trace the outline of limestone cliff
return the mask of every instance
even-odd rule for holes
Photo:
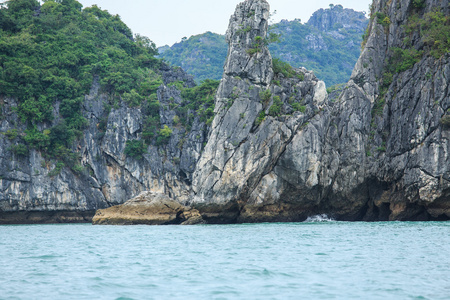
[[[168,145],[159,147],[152,145],[148,146],[142,160],[125,156],[124,151],[127,141],[141,138],[145,113],[141,107],[131,108],[122,101],[109,111],[105,105],[108,101],[108,95],[101,92],[99,80],[95,80],[89,95],[86,94],[82,109],[84,117],[88,120],[88,126],[83,133],[83,137],[73,149],[80,154],[84,171],[77,173],[68,168],[62,168],[59,172],[55,172],[57,165],[37,150],[31,150],[29,154],[17,156],[10,149],[17,140],[8,137],[4,134],[0,135],[0,223],[69,222],[90,221],[96,210],[120,204],[146,190],[164,193],[182,202],[187,200],[189,184],[195,164],[201,152],[208,127],[196,117],[189,132],[185,128],[174,125],[173,118],[175,114],[172,103],[183,103],[180,91],[170,83],[182,81],[188,88],[195,85],[192,78],[183,71],[163,65],[160,70],[164,83],[158,90],[158,99],[161,105],[160,109],[161,125],[167,125],[174,129]],[[4,133],[21,125],[14,108],[18,105],[14,99],[3,99],[0,132]],[[58,104],[54,109],[55,124],[59,119]]]
[[[417,32],[411,32],[410,44],[405,45],[406,27],[414,13],[422,17],[430,12],[441,11],[445,17],[449,14],[448,1],[423,1],[419,4],[408,0],[374,1],[366,43],[350,80],[336,103],[328,102],[322,83],[303,70],[306,75],[303,82],[282,78],[271,81],[272,65],[264,47],[252,57],[249,51],[257,41],[257,36],[264,36],[268,13],[267,1],[243,1],[232,16],[227,36],[230,48],[223,79],[217,95],[217,113],[208,143],[194,175],[192,204],[201,209],[206,219],[244,222],[263,221],[301,221],[309,214],[326,213],[343,220],[415,220],[448,219],[450,215],[449,130],[440,121],[449,107],[449,54],[445,53],[438,58],[426,53],[426,47]],[[280,97],[283,109],[289,108],[289,99],[296,98],[305,99],[306,113],[284,111],[281,117],[268,117],[257,127],[254,122],[259,112],[268,108],[272,103],[275,95]],[[415,53],[410,47],[422,55],[407,69],[397,68],[397,72],[388,74],[398,52]],[[267,104],[256,91],[270,90],[272,97]],[[230,107],[225,106],[234,91],[238,96]],[[258,68],[250,72],[256,59],[259,63]],[[397,63],[402,64],[407,58],[401,58]],[[239,28],[251,28],[243,33]]]
[[[266,1],[255,0],[243,2],[238,6],[235,13],[231,18],[227,36],[229,45],[228,58],[225,64],[223,77],[216,96],[216,114],[207,144],[194,174],[192,204],[205,212],[205,219],[214,222],[249,221],[240,211],[245,207],[265,206],[269,207],[282,205],[279,198],[280,193],[273,169],[295,136],[311,121],[321,119],[322,108],[326,103],[327,94],[324,83],[316,79],[312,73],[305,70],[292,70],[292,74],[286,77],[281,73],[274,73],[271,57],[265,42],[269,16],[269,6]],[[282,215],[273,216],[274,220],[300,220],[303,216],[297,216],[297,212],[292,211],[293,219],[283,219]],[[306,178],[314,182],[316,174],[305,174]],[[264,215],[254,220],[265,221]],[[300,111],[296,111],[295,107],[301,107]]]
[[[124,151],[126,141],[140,138],[144,112],[139,108],[131,108],[122,103],[108,112],[103,105],[106,95],[101,93],[98,83],[94,83],[90,95],[86,95],[83,112],[90,124],[76,150],[80,152],[86,172],[78,174],[64,168],[56,176],[48,176],[55,166],[47,164],[40,153],[34,150],[25,157],[17,157],[9,150],[14,141],[6,136],[0,137],[0,222],[69,221],[89,220],[95,210],[122,203],[146,190],[164,194],[199,211],[205,221],[210,223],[302,221],[311,215],[325,213],[339,220],[450,220],[450,116],[446,115],[450,107],[449,81],[450,75],[450,56],[438,39],[430,41],[432,34],[426,35],[428,26],[418,23],[420,19],[438,22],[448,30],[449,4],[443,0],[374,0],[369,24],[362,51],[351,78],[338,98],[328,98],[325,84],[305,69],[294,69],[278,60],[272,59],[268,49],[267,31],[270,7],[266,0],[247,0],[238,5],[227,30],[228,56],[215,101],[215,115],[210,128],[197,117],[189,130],[173,123],[177,111],[172,108],[184,102],[174,82],[183,81],[188,87],[194,84],[183,71],[162,66],[164,83],[158,90],[161,123],[172,128],[173,134],[167,146],[161,147],[150,145],[142,160],[126,157]],[[3,99],[1,129],[2,133],[20,124],[14,111],[16,104],[13,99]],[[107,120],[105,128],[100,130],[101,120]]]

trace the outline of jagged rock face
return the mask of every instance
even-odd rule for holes
[[[162,193],[183,204],[189,204],[198,209],[204,220],[211,223],[280,221],[301,221],[314,214],[327,213],[340,220],[450,220],[450,129],[439,122],[450,107],[450,56],[448,52],[438,59],[426,54],[409,69],[394,73],[388,86],[383,81],[395,47],[404,48],[405,26],[412,12],[423,14],[437,9],[449,15],[448,1],[426,0],[423,8],[414,8],[409,0],[374,0],[367,41],[350,80],[338,98],[328,99],[325,84],[304,68],[275,73],[266,43],[269,4],[264,0],[246,0],[237,6],[235,14],[231,17],[227,37],[230,46],[223,76],[216,95],[215,115],[210,131],[196,118],[189,133],[173,124],[175,113],[170,107],[183,101],[178,90],[168,83],[180,80],[192,85],[181,70],[162,69],[164,84],[158,89],[161,123],[173,127],[173,133],[168,145],[163,148],[149,146],[143,160],[137,161],[124,155],[125,141],[140,138],[143,115],[142,110],[121,104],[108,113],[103,105],[106,96],[100,93],[97,82],[85,100],[83,111],[90,124],[84,133],[84,139],[74,148],[80,153],[87,172],[79,176],[65,169],[56,177],[47,176],[53,165],[47,163],[38,151],[31,151],[27,157],[15,157],[9,149],[12,143],[6,136],[0,136],[0,211],[17,213],[17,218],[40,218],[39,214],[23,216],[23,212],[59,212],[67,217],[54,214],[51,220],[72,221],[88,219],[85,212],[122,203],[145,190]],[[20,125],[14,109],[17,105],[13,99],[2,99],[2,119],[0,125],[3,132]],[[410,35],[411,47],[420,50],[425,46],[416,32]],[[378,22],[377,12],[388,18],[390,23]],[[0,222],[18,222],[0,213]],[[98,125],[106,117],[106,130],[100,130]]]
[[[322,31],[332,31],[342,27],[345,28],[361,29],[364,30],[366,25],[366,20],[365,16],[363,12],[356,12],[351,9],[345,9],[340,5],[334,5],[330,4],[330,9],[321,9],[315,12],[308,21],[307,24],[315,27]]]
[[[226,63],[223,77],[216,96],[215,116],[208,142],[196,168],[192,185],[193,195],[192,204],[199,208],[209,222],[222,222],[245,221],[240,214],[242,207],[248,205],[253,206],[268,202],[277,202],[280,198],[259,197],[260,193],[254,191],[266,180],[265,175],[271,172],[301,126],[319,115],[321,107],[325,105],[327,96],[325,84],[317,79],[312,73],[305,70],[295,70],[296,74],[293,78],[286,78],[282,75],[273,73],[271,57],[265,44],[261,44],[259,51],[254,53],[247,51],[255,46],[259,37],[267,36],[267,22],[269,7],[266,1],[246,1],[238,5],[235,13],[231,18],[227,38],[230,45],[229,56]],[[263,121],[258,119],[261,113],[268,115],[277,98],[281,101],[279,105],[282,113],[293,115],[289,116],[267,116]],[[289,102],[303,103],[305,112],[295,112]],[[274,186],[274,194],[278,187]],[[249,25],[250,30],[244,30]],[[304,80],[297,78],[304,76]]]
[[[395,47],[404,48],[405,26],[412,12],[417,10],[410,1],[374,1],[372,15],[382,11],[392,21],[387,27],[373,20],[370,25],[370,36],[348,84],[348,89],[360,94],[356,102],[345,91],[339,101],[339,106],[348,105],[361,111],[359,116],[364,122],[358,131],[360,136],[357,143],[358,152],[341,163],[348,165],[356,165],[358,161],[364,161],[360,168],[354,170],[358,177],[364,178],[364,185],[354,185],[354,189],[364,187],[367,192],[366,203],[369,206],[365,218],[409,219],[448,218],[450,214],[449,181],[449,130],[438,122],[450,106],[450,96],[448,88],[450,66],[449,55],[445,55],[438,60],[428,55],[425,56],[409,70],[394,74],[393,79],[384,96],[385,103],[380,114],[374,112],[374,105],[382,99],[383,93],[379,78],[383,78],[391,54],[390,50]],[[449,15],[448,1],[426,1],[423,9],[417,11],[420,15],[437,9]],[[335,140],[343,146],[354,134],[353,130]],[[412,47],[422,50],[423,44],[415,35],[412,39]],[[336,121],[344,116],[335,116]],[[343,148],[339,153],[345,153]],[[338,124],[339,129],[344,126]]]
[[[311,34],[307,36],[306,35],[306,40],[309,42],[308,49],[312,49],[317,51],[328,50],[328,47],[324,41],[322,36],[319,34],[318,36]]]
[[[429,56],[423,58],[411,69],[394,75],[393,81],[383,97],[379,79],[385,74],[391,48],[396,47],[403,47],[404,28],[413,5],[406,1],[374,1],[372,16],[381,11],[393,21],[389,26],[383,26],[374,20],[369,24],[370,34],[361,56],[356,65],[349,83],[332,109],[326,137],[324,141],[324,166],[332,166],[322,169],[321,183],[325,187],[322,201],[323,211],[329,211],[348,219],[381,220],[413,220],[448,219],[450,215],[449,182],[448,130],[438,123],[449,106],[448,75],[450,67],[448,53],[438,61]],[[431,11],[441,4],[429,2],[424,11]],[[375,106],[381,101],[384,96],[385,104],[379,113]]]
[[[186,134],[185,129],[173,124],[174,111],[170,107],[171,102],[182,103],[180,92],[173,86],[168,86],[171,82],[184,81],[187,87],[195,86],[193,79],[180,69],[173,69],[163,65],[161,72],[164,83],[158,90],[158,99],[161,104],[160,114],[162,125],[168,125],[174,130],[167,146],[160,147],[148,146],[147,152],[142,160],[126,157],[124,151],[127,141],[141,138],[144,116],[142,108],[131,108],[121,102],[109,112],[104,105],[108,102],[107,95],[100,92],[99,79],[95,79],[90,94],[86,95],[82,109],[84,117],[88,120],[88,127],[83,134],[83,138],[75,147],[75,151],[79,152],[84,170],[80,175],[64,167],[58,175],[49,176],[55,165],[35,150],[31,150],[29,155],[16,157],[9,149],[15,142],[0,134],[0,210],[5,216],[5,222],[25,222],[31,216],[34,222],[58,221],[65,222],[69,219],[63,215],[73,215],[73,221],[85,221],[92,217],[95,210],[123,203],[143,191],[161,192],[176,198],[180,202],[187,202],[189,186],[196,163],[201,153],[207,130],[205,124],[195,120],[190,131]],[[4,132],[21,126],[14,108],[18,104],[12,99],[4,99],[1,107],[3,118],[0,122],[0,131]],[[55,122],[59,121],[58,103],[54,110]],[[103,130],[100,125],[102,121],[107,123]],[[6,217],[8,213],[17,215],[17,217]],[[181,143],[186,136],[187,142]],[[60,213],[62,217],[53,217]]]
[[[380,82],[393,47],[402,47],[405,25],[412,9],[410,0],[396,1],[374,1],[372,15],[382,12],[393,21],[388,27],[372,19],[368,40],[349,82],[336,102],[328,102],[320,82],[308,74],[302,84],[307,87],[304,94],[312,98],[304,115],[299,113],[276,118],[268,117],[257,127],[254,122],[259,112],[267,109],[257,91],[263,91],[265,86],[251,76],[235,78],[230,75],[247,74],[240,71],[244,65],[228,58],[223,79],[217,95],[217,115],[214,121],[210,138],[194,175],[192,204],[200,208],[208,221],[258,222],[263,221],[299,221],[314,213],[327,213],[344,220],[415,220],[448,219],[450,215],[449,155],[448,128],[438,123],[449,107],[449,54],[438,60],[426,55],[411,69],[394,75],[393,81],[385,94],[385,104],[381,114],[374,112],[381,93]],[[283,77],[281,86],[269,85],[268,89],[284,101],[293,94]],[[427,1],[423,13],[438,8],[448,15],[448,6],[439,2]],[[246,15],[252,1],[247,1],[237,7],[236,16]],[[228,40],[232,43],[242,39],[233,35],[236,17],[231,18]],[[245,57],[244,49],[254,42],[249,39],[244,46],[235,47],[234,57]],[[229,108],[225,106],[235,91],[239,95]],[[265,7],[266,3],[260,0],[259,4]],[[421,44],[412,44],[420,50]]]
[[[14,155],[10,149],[14,143],[2,134],[0,140],[0,212],[37,211],[85,211],[105,207],[106,203],[101,200],[103,196],[101,192],[90,179],[85,177],[80,178],[64,168],[57,177],[52,178],[48,176],[51,167],[37,150],[31,150],[27,157]],[[17,102],[12,99],[3,99],[2,112],[3,118],[0,122],[0,129],[2,133],[17,128],[25,130],[25,126],[21,124],[16,113]],[[79,221],[84,219],[81,213]]]
[[[251,0],[240,3],[237,7],[235,13],[231,16],[229,26],[226,34],[226,38],[229,48],[227,58],[224,69],[224,74],[230,77],[235,76],[249,79],[252,83],[265,86],[269,85],[273,77],[273,73],[271,68],[272,60],[268,49],[264,42],[267,35],[268,23],[270,15],[270,6],[265,0]],[[257,48],[260,49],[251,55],[249,52]]]

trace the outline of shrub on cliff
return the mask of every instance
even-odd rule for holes
[[[146,153],[146,147],[143,141],[141,140],[129,140],[126,142],[126,146],[124,151],[125,155],[136,159],[139,160],[143,158],[143,154]]]
[[[273,104],[272,105],[269,109],[269,115],[273,117],[279,116],[281,112],[282,103],[280,97],[278,96],[274,96],[273,100]]]
[[[270,90],[271,89],[266,89],[268,90],[262,91],[260,92],[259,95],[261,99],[264,103],[268,103],[272,96],[272,94]]]
[[[399,73],[407,70],[413,67],[416,63],[420,61],[423,53],[422,51],[417,51],[415,48],[409,49],[393,48],[391,58],[390,56],[389,64],[387,68],[389,72],[395,73]]]
[[[410,37],[416,32],[418,32],[423,42],[426,46],[423,54],[429,53],[437,59],[450,52],[450,16],[444,14],[442,11],[437,10],[426,13],[423,17],[420,17],[418,13],[416,13],[409,17],[407,25],[405,27],[405,32],[407,36],[404,40],[404,44],[407,46],[411,46],[411,41]]]
[[[265,116],[265,111],[263,111],[265,110],[261,111],[258,115],[257,119],[255,121],[255,125],[258,126],[265,120],[266,114]]]
[[[156,142],[157,145],[160,146],[168,143],[173,132],[171,128],[170,128],[166,125],[165,124],[163,128],[159,130],[159,133]]]
[[[23,144],[17,144],[19,145],[15,145],[11,146],[10,150],[16,155],[19,156],[27,156],[29,151],[27,146]]]
[[[273,58],[272,60],[273,66],[273,70],[275,74],[281,74],[286,78],[297,78],[304,81],[304,77],[303,73],[299,74],[295,71],[291,65],[286,62],[282,61],[281,60],[277,58]]]
[[[209,125],[214,117],[215,97],[216,92],[220,82],[221,81],[215,80],[206,79],[199,85],[192,88],[188,88],[182,89],[182,98],[188,101],[175,109],[176,110],[182,124],[188,128],[192,125],[193,119],[193,115],[190,115],[190,112],[196,111],[200,119],[200,121],[205,122]]]
[[[412,0],[412,3],[415,8],[421,8],[425,7],[425,0]]]

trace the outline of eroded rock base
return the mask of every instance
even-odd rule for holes
[[[115,206],[105,209],[98,210],[95,215],[92,221],[94,225],[167,225],[176,224],[187,225],[202,224],[204,222],[198,210],[182,205],[165,195],[160,193],[148,192],[144,192],[121,205]]]

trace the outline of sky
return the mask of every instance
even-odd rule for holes
[[[166,45],[170,46],[179,41],[184,37],[188,38],[193,35],[201,34],[207,31],[224,34],[228,26],[228,22],[236,7],[242,0],[115,0],[77,0],[86,7],[96,4],[101,8],[108,11],[112,14],[118,14],[133,32],[149,37],[158,47]],[[307,23],[310,16],[317,10],[321,8],[328,8],[330,3],[340,4],[344,7],[367,12],[371,0],[340,0],[336,3],[331,0],[269,0],[271,11],[277,10],[272,20],[277,23],[282,19],[293,20],[298,18]]]

